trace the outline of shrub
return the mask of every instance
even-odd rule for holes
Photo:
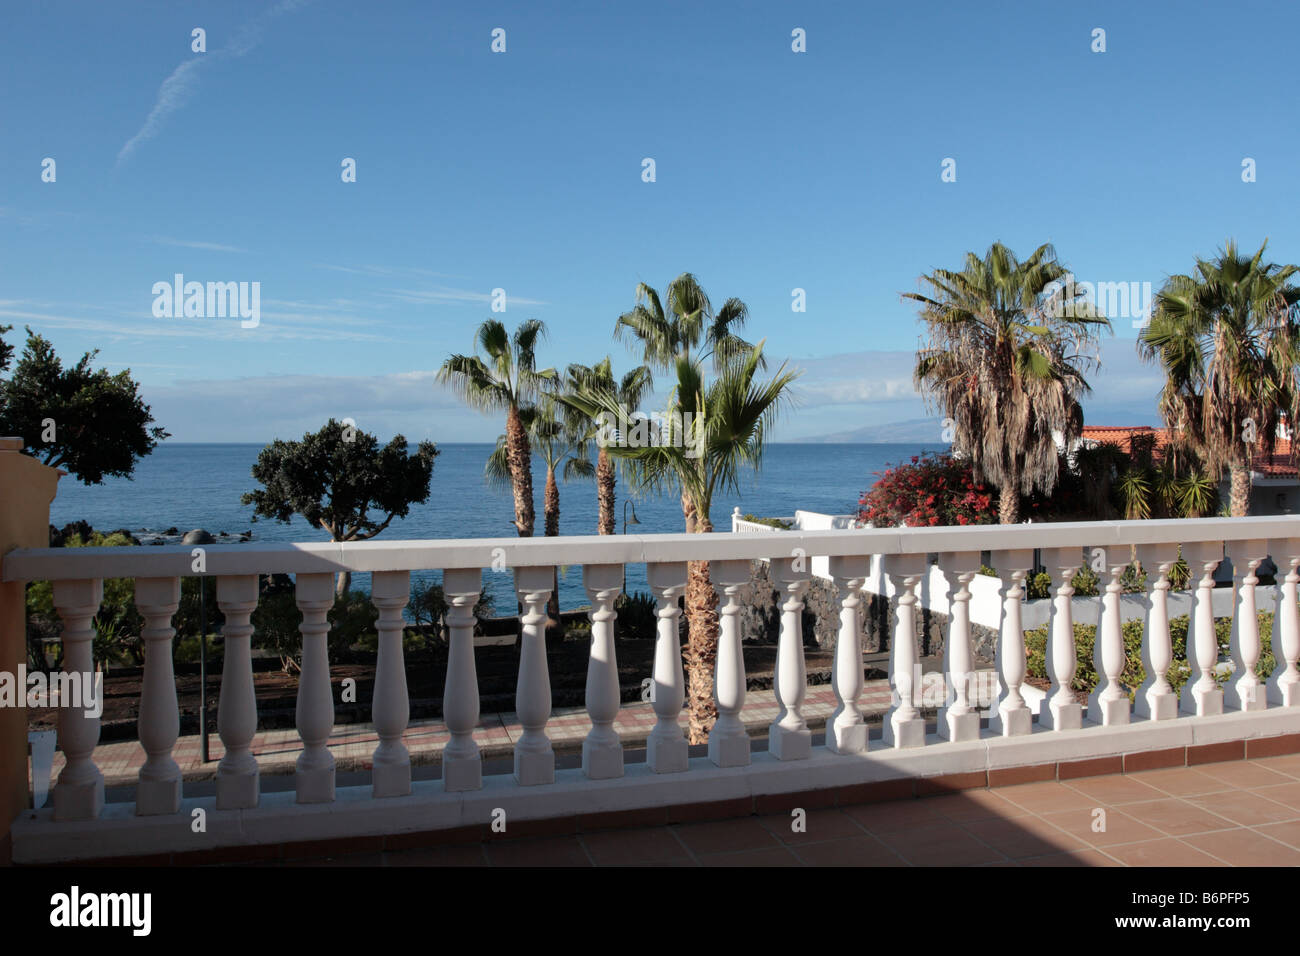
[[[282,668],[287,673],[300,672],[302,651],[300,625],[302,617],[296,606],[296,598],[292,587],[272,586],[264,591],[252,616],[254,646],[273,652],[280,658]],[[364,592],[350,591],[346,595],[338,596],[327,618],[332,626],[327,636],[328,651],[331,662],[337,662],[346,658],[351,647],[373,629],[377,614]]]
[[[791,530],[794,526],[794,522],[774,517],[761,517],[751,514],[744,514],[741,519],[749,522],[760,524],[781,530]]]
[[[615,603],[615,609],[618,615],[617,622],[617,633],[620,638],[654,638],[657,627],[657,603],[652,595],[641,591],[634,594],[620,594]]]
[[[992,524],[998,521],[998,513],[995,490],[975,479],[970,465],[944,453],[912,456],[910,464],[897,464],[878,474],[878,480],[860,499],[859,519],[876,527],[894,527],[901,524],[913,527],[952,525]]]

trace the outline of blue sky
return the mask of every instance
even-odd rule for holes
[[[467,350],[495,287],[507,290],[506,323],[540,317],[552,332],[542,362],[632,361],[610,332],[641,280],[660,288],[681,271],[695,271],[717,303],[735,294],[751,307],[750,335],[803,369],[799,406],[776,436],[791,439],[925,417],[909,378],[918,330],[915,309],[899,299],[921,275],[1000,239],[1022,254],[1049,240],[1080,280],[1159,283],[1232,237],[1253,249],[1267,236],[1273,261],[1300,262],[1295,213],[1300,180],[1292,41],[1300,14],[1288,3],[900,4],[684,3],[376,4],[305,2],[5,4],[0,31],[0,324],[32,325],[70,359],[94,347],[109,368],[129,367],[174,440],[258,441],[291,436],[348,415],[369,431],[442,441],[493,440],[501,423],[461,408],[431,380],[447,353]],[[1117,319],[1086,414],[1091,424],[1153,423],[1157,373],[1136,363],[1132,321]],[[190,281],[260,281],[262,319],[252,330],[231,319],[154,317],[152,286],[180,272]],[[357,182],[341,182],[342,158],[357,160]],[[207,53],[191,52],[193,28],[206,29]],[[792,29],[806,30],[807,53],[791,52]],[[791,312],[793,288],[806,289],[807,312]],[[506,30],[506,53],[492,53],[492,29]],[[943,159],[956,159],[956,182],[940,181]],[[1106,30],[1106,52],[1091,52],[1093,28]],[[44,158],[56,160],[56,182],[41,182]],[[656,182],[642,182],[643,158],[655,159]],[[1243,158],[1256,161],[1256,182],[1242,182]]]

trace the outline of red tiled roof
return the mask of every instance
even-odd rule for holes
[[[1155,434],[1155,452],[1161,452],[1170,442],[1170,429],[1145,426],[1083,426],[1081,439],[1091,443],[1108,443],[1117,445],[1126,453],[1130,452],[1130,438],[1136,435]],[[1288,437],[1276,439],[1272,456],[1259,452],[1252,457],[1251,470],[1262,477],[1273,478],[1297,477],[1300,473],[1292,456],[1292,440]]]

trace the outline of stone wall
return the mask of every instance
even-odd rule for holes
[[[740,614],[743,641],[776,642],[779,635],[781,594],[771,577],[768,562],[755,560],[751,565],[751,581]],[[838,589],[833,582],[813,577],[804,598],[803,627],[805,645],[834,649],[839,628]],[[895,624],[895,602],[880,595],[863,594],[862,641],[864,653],[887,652]],[[916,624],[917,647],[922,657],[938,657],[942,655],[948,631],[948,615],[918,608]],[[998,633],[989,628],[972,625],[976,657],[986,663],[993,661]]]

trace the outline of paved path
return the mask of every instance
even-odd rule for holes
[[[370,758],[379,740],[372,724],[337,724],[328,743],[340,772],[370,769]],[[280,729],[257,732],[251,746],[263,774],[292,774],[302,744],[295,729]],[[134,785],[146,755],[136,740],[100,744],[95,751],[95,760],[102,772],[107,786]],[[523,732],[516,713],[483,714],[474,736],[485,758],[509,754]],[[185,780],[212,779],[225,749],[215,731],[209,737],[210,761],[205,764],[201,760],[199,736],[180,737],[173,752]],[[414,764],[436,763],[449,738],[445,723],[438,719],[412,722],[403,737]],[[557,751],[576,748],[592,726],[584,708],[555,709],[546,728]],[[650,702],[624,703],[614,726],[625,744],[643,744],[657,720]],[[773,691],[748,691],[741,717],[750,732],[764,732],[780,711]],[[802,712],[811,729],[820,729],[837,704],[830,685],[809,686]],[[868,681],[857,704],[865,716],[884,714],[890,705],[891,692],[888,680]],[[56,777],[65,763],[62,752],[56,754],[52,771]],[[684,711],[678,722],[685,729],[688,720]]]

